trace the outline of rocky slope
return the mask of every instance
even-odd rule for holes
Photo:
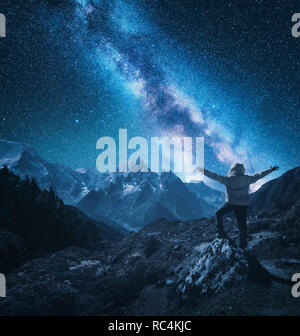
[[[186,222],[158,220],[148,225],[139,232],[130,234],[119,243],[97,252],[93,252],[77,248],[70,248],[56,253],[49,257],[30,261],[15,271],[7,275],[7,287],[8,297],[0,302],[0,314],[20,314],[55,315],[59,314],[92,315],[253,315],[300,315],[299,303],[291,295],[291,284],[285,284],[272,281],[271,274],[290,280],[293,273],[299,272],[300,262],[300,233],[299,220],[300,204],[296,203],[289,211],[280,211],[267,217],[259,217],[249,220],[249,232],[250,248],[246,254],[226,240],[215,239],[216,227],[214,218]],[[234,221],[228,218],[224,224],[233,242],[238,241],[238,231]]]

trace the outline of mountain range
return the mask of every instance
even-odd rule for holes
[[[300,167],[296,167],[266,184],[250,197],[249,217],[247,222],[249,246],[247,250],[238,249],[239,233],[234,217],[224,218],[224,227],[229,236],[229,240],[216,238],[217,228],[215,217],[206,218],[195,211],[203,213],[210,207],[215,208],[218,202],[222,202],[222,194],[212,192],[202,184],[185,184],[172,173],[103,174],[99,176],[91,170],[73,170],[65,166],[49,163],[42,159],[28,145],[4,142],[0,146],[0,165],[8,165],[0,170],[0,271],[6,274],[8,296],[0,300],[0,315],[300,315],[299,304],[291,295],[291,276],[299,271],[300,259],[300,190],[299,185]],[[111,226],[118,227],[116,220],[125,228],[128,222],[135,231],[125,235]],[[107,218],[110,226],[90,218],[80,208],[92,214],[94,218]],[[57,195],[59,193],[76,205],[64,204]]]
[[[7,297],[0,300],[0,315],[174,315],[180,316],[185,315],[300,315],[298,300],[291,295],[292,281],[292,274],[299,272],[300,258],[300,212],[299,189],[294,189],[298,179],[300,166],[269,182],[263,190],[263,194],[254,194],[251,200],[255,206],[264,200],[263,195],[269,195],[264,209],[252,211],[248,221],[248,236],[249,246],[247,252],[237,248],[239,234],[235,219],[231,217],[224,218],[224,226],[231,239],[216,239],[217,225],[214,217],[187,221],[159,219],[111,244],[96,250],[79,247],[71,247],[27,261],[7,274]]]
[[[119,225],[130,230],[137,230],[154,220],[159,218],[187,220],[211,216],[224,199],[224,195],[220,192],[210,188],[203,183],[183,183],[173,172],[157,174],[152,172],[144,173],[99,173],[95,168],[85,169],[74,169],[59,163],[50,163],[39,156],[34,149],[23,143],[0,140],[0,166],[6,165],[10,170],[22,178],[26,176],[33,178],[42,190],[53,189],[58,197],[62,199],[64,203],[75,206],[94,219],[103,221],[115,226]]]

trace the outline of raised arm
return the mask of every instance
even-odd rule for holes
[[[217,181],[218,182],[224,184],[226,183],[227,177],[222,175],[217,174],[209,171],[209,170],[202,168],[198,167],[197,170],[201,172],[206,176]]]
[[[250,176],[251,180],[250,181],[251,184],[256,182],[258,180],[263,178],[272,172],[279,169],[279,167],[278,166],[274,166],[272,167],[271,165],[270,169],[263,171],[252,176]]]

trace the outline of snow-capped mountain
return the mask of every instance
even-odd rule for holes
[[[96,191],[92,191],[85,196],[76,206],[95,219],[102,215],[108,217],[130,229],[139,229],[154,220],[159,218],[187,220],[209,216],[213,213],[214,207],[204,200],[199,198],[187,188],[185,184],[172,172],[159,174],[151,172],[145,173],[119,173],[107,174],[103,181],[101,190]]]
[[[6,165],[9,169],[19,176],[23,178],[27,176],[34,178],[40,188],[44,190],[52,188],[58,196],[63,200],[65,204],[69,204],[73,205],[83,198],[90,189],[97,189],[101,187],[101,175],[91,169],[88,170],[82,169],[75,170],[65,165],[58,163],[51,163],[45,160],[38,155],[35,150],[26,144],[2,140],[0,140],[0,166]]]
[[[200,191],[195,192],[185,184],[173,173],[163,173],[159,174],[151,172],[145,173],[100,173],[95,169],[74,169],[59,163],[50,163],[39,156],[34,149],[23,143],[0,140],[0,167],[5,165],[16,174],[22,177],[28,176],[35,179],[41,189],[53,189],[59,198],[63,200],[65,204],[75,205],[94,219],[101,220],[107,218],[127,228],[138,229],[158,218],[186,220],[209,216],[214,213],[216,202],[219,192],[214,193],[209,187],[205,192],[203,198]],[[210,195],[207,191],[209,189]]]

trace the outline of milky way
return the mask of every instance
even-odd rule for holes
[[[137,35],[136,30],[132,34],[122,31],[122,23],[117,27],[104,34],[99,15],[102,16],[101,7],[94,6],[88,1],[78,1],[79,7],[79,15],[88,25],[92,25],[94,29],[92,35],[87,38],[91,40],[99,58],[105,58],[105,62],[109,64],[110,68],[119,73],[137,98],[141,100],[143,108],[143,116],[156,132],[166,136],[205,136],[205,144],[213,148],[217,160],[223,163],[231,164],[237,161],[241,161],[245,163],[248,168],[250,164],[246,149],[239,147],[239,154],[234,145],[234,139],[230,143],[223,134],[221,129],[211,125],[204,117],[196,102],[187,95],[184,95],[176,85],[176,83],[170,83],[165,72],[161,69],[160,64],[153,59],[151,54],[145,53],[146,47],[139,40],[146,40],[147,36]],[[124,1],[116,5],[127,6]],[[124,42],[124,34],[126,34],[126,38]],[[113,10],[110,14],[114,16]]]
[[[105,135],[114,137],[119,128],[125,127],[134,135],[146,136],[203,136],[205,140],[205,165],[224,173],[233,162],[243,162],[250,174],[271,164],[280,164],[286,170],[298,162],[297,150],[299,118],[295,113],[299,107],[299,97],[292,91],[297,82],[281,83],[282,78],[295,78],[292,70],[300,66],[295,57],[296,51],[291,48],[288,60],[293,68],[287,76],[276,77],[276,69],[283,69],[285,60],[278,68],[275,63],[280,57],[277,52],[278,40],[272,45],[264,34],[265,27],[261,27],[261,35],[256,44],[264,41],[263,50],[270,51],[272,58],[268,60],[270,71],[264,70],[265,55],[261,53],[262,60],[248,57],[241,62],[238,58],[252,53],[252,45],[246,43],[258,32],[245,36],[242,28],[234,41],[237,31],[229,29],[228,48],[219,37],[224,27],[212,33],[214,50],[208,47],[209,39],[203,38],[213,27],[208,18],[216,9],[208,2],[206,7],[191,1],[184,5],[176,1],[100,1],[79,0],[73,1],[44,1],[21,9],[16,4],[11,16],[16,16],[14,11],[21,11],[16,17],[26,16],[27,31],[16,28],[16,34],[20,39],[23,32],[24,43],[17,46],[21,51],[19,59],[12,53],[7,59],[11,83],[20,83],[21,74],[31,70],[29,81],[24,75],[20,90],[11,90],[6,99],[7,112],[3,114],[2,136],[10,139],[29,142],[48,156],[72,165],[94,165],[97,153],[94,149],[97,138]],[[242,14],[236,14],[230,1],[221,11],[229,11],[227,16],[222,14],[222,22],[228,21],[232,26],[242,27]],[[276,80],[271,89],[261,83],[258,90],[259,73],[269,76],[271,71]],[[275,100],[284,89],[289,92],[283,111],[278,102],[266,105],[269,100]],[[27,67],[12,67],[22,56]],[[157,8],[165,12],[165,18],[158,17]],[[60,139],[61,148],[53,148],[56,139]],[[25,43],[31,39],[35,49],[31,49]],[[31,54],[31,60],[26,61],[25,51]],[[285,21],[281,29],[288,37],[289,31],[285,32]],[[30,113],[24,114],[24,101]],[[253,28],[250,21],[245,31]],[[254,11],[258,26],[261,22]],[[265,109],[264,103],[270,111],[260,113]],[[223,54],[217,56],[217,50],[222,50]],[[226,73],[228,66],[233,75]],[[227,58],[229,52],[234,62]],[[28,129],[27,135],[23,131],[24,127]],[[186,16],[188,23],[182,22]],[[195,14],[199,18],[194,22]]]

